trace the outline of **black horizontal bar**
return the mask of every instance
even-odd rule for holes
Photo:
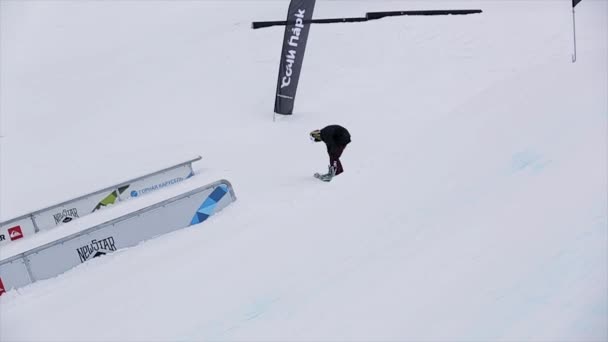
[[[427,10],[405,11],[374,12],[367,12],[365,17],[334,18],[305,20],[304,24],[316,23],[317,24],[335,23],[356,22],[362,22],[379,19],[386,17],[393,16],[416,15],[458,15],[482,13],[482,10],[477,9],[475,10]],[[252,22],[252,28],[255,29],[276,26],[294,25],[296,21],[260,21],[258,22]]]
[[[427,10],[405,11],[399,11],[377,12],[370,12],[366,13],[366,18],[369,20],[373,20],[380,19],[386,17],[393,16],[416,15],[425,15],[423,16],[432,15],[462,15],[471,14],[482,13],[482,10],[477,9],[475,10]]]
[[[304,24],[316,23],[319,24],[333,23],[356,22],[363,22],[369,20],[364,17],[352,17],[350,18],[335,18],[319,19],[305,20]],[[252,22],[252,28],[255,29],[276,26],[294,25],[296,21],[262,21],[260,22]]]

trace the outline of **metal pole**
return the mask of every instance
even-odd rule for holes
[[[576,39],[575,20],[575,10],[573,6],[572,10],[573,26],[574,45],[574,53],[572,56],[572,63],[576,62]]]

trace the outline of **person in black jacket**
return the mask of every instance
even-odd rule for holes
[[[335,176],[341,174],[344,170],[340,158],[345,148],[351,141],[350,133],[344,127],[337,125],[331,125],[319,130],[310,131],[310,136],[313,141],[318,142],[322,141],[326,144],[330,162],[327,174],[323,175],[315,174],[315,177],[325,181],[330,181]]]

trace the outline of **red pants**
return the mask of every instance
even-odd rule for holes
[[[343,152],[346,146],[334,146],[332,147],[328,147],[328,152],[330,161],[330,165],[335,166],[336,168],[336,175],[338,175],[344,172],[343,167],[340,160],[339,159]]]

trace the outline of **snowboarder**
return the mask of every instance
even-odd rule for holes
[[[341,174],[344,170],[339,158],[342,154],[345,148],[351,141],[350,133],[344,127],[337,125],[331,125],[319,130],[315,130],[309,133],[311,140],[318,142],[322,141],[326,144],[330,162],[328,169],[328,173],[323,175],[316,173],[315,177],[327,182],[331,181],[334,176]]]

